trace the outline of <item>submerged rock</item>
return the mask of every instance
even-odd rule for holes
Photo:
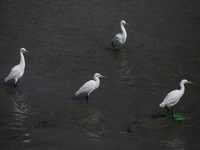
[[[44,121],[40,122],[33,126],[34,127],[38,127],[51,128],[57,126],[57,124],[52,124],[47,121]]]
[[[175,123],[174,122],[170,116],[163,114],[155,114],[157,115],[147,116],[143,117],[136,120],[130,125],[128,131],[132,133],[146,131],[144,132],[148,131],[151,131],[162,128],[169,126],[171,126]]]

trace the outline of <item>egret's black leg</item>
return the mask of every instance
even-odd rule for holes
[[[112,41],[111,44],[114,49],[115,50],[116,50],[114,46],[114,43]]]
[[[167,111],[166,113],[170,115],[170,110],[166,107],[164,107],[168,110]]]
[[[86,100],[88,103],[88,95],[86,95]]]
[[[173,115],[173,107],[172,105],[171,112],[172,118],[174,118]]]

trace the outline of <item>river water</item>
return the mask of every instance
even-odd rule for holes
[[[0,5],[0,80],[0,149],[95,149],[175,149],[179,150],[188,149],[199,149],[200,117],[200,85],[200,49],[200,0],[165,0],[161,1],[135,0],[109,0],[89,0],[85,1],[77,0],[37,0],[33,1],[29,0],[16,1],[12,0],[1,0]],[[138,118],[158,113],[163,113],[167,111],[159,107],[167,93],[174,89],[179,89],[179,83],[184,78],[195,83],[186,85],[186,92],[178,104],[174,107],[174,112],[189,116],[186,126],[184,122],[176,122],[173,126],[155,130],[135,133],[129,133],[128,128],[131,123]],[[19,62],[19,50],[22,46],[30,52],[25,54],[26,66],[24,76],[18,81],[18,85],[15,89],[13,81],[4,84],[4,79],[8,74],[11,68]],[[84,96],[75,97],[74,94],[84,82],[91,79],[96,71],[107,77],[101,79],[101,86],[91,94],[87,103]],[[121,32],[119,24],[122,19],[131,25],[125,27],[128,34],[127,40],[120,50],[113,51],[110,41],[116,33]]]

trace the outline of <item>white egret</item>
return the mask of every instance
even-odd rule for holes
[[[120,22],[121,29],[122,31],[122,33],[117,33],[113,39],[111,40],[111,44],[115,50],[114,44],[115,45],[116,45],[120,46],[124,44],[126,40],[127,36],[127,33],[124,26],[126,25],[130,25],[123,20]]]
[[[95,73],[93,79],[94,77],[94,80],[90,80],[88,81],[82,86],[81,87],[75,94],[77,97],[79,94],[86,93],[86,101],[88,101],[88,97],[90,94],[92,92],[98,88],[100,84],[100,80],[99,79],[100,77],[107,78],[103,76],[98,73]]]
[[[187,83],[193,83],[189,81],[188,81],[185,79],[183,79],[180,83],[180,85],[181,89],[179,90],[174,90],[167,94],[167,95],[163,101],[159,106],[163,108],[166,108],[167,109],[167,113],[169,113],[170,115],[170,113],[169,107],[173,107],[171,109],[171,113],[173,119],[173,108],[176,103],[178,103],[178,102],[183,95],[185,91],[185,89],[184,84]]]
[[[23,76],[25,68],[25,59],[23,53],[28,52],[25,48],[21,48],[20,51],[20,63],[12,68],[9,74],[5,79],[4,81],[7,82],[9,80],[10,80],[14,79],[15,81],[15,87],[17,84],[18,79],[19,79]]]

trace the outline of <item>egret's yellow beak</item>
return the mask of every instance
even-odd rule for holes
[[[26,52],[30,53],[30,52],[26,50]]]
[[[107,78],[104,76],[100,75],[100,77]]]
[[[194,83],[189,81],[186,83],[190,83],[192,84]]]
[[[128,25],[130,24],[126,23],[124,24]]]

